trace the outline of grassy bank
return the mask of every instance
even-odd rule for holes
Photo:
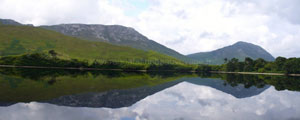
[[[192,65],[180,63],[173,63],[165,62],[161,60],[155,61],[148,60],[136,61],[101,61],[95,60],[92,62],[87,60],[69,59],[64,59],[57,57],[55,51],[50,51],[47,53],[38,53],[26,54],[15,56],[11,56],[1,57],[0,60],[0,65],[3,67],[9,67],[32,68],[41,68],[64,69],[72,69],[95,70],[105,70],[128,71],[181,71],[188,72],[197,70],[197,65]]]

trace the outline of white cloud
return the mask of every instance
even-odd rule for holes
[[[101,108],[71,107],[59,106],[43,103],[38,103],[34,102],[30,103],[20,103],[6,107],[0,107],[0,112],[1,120],[20,120],[18,119],[27,120],[46,120],[50,119],[61,120],[72,120],[76,119],[81,120],[96,120],[100,119],[107,120],[121,120],[125,119],[146,120],[176,120],[182,119],[195,120],[202,119],[217,120],[224,119],[263,120],[267,119],[276,120],[299,119],[300,115],[300,105],[299,101],[300,99],[299,92],[287,91],[278,91],[272,86],[260,94],[255,96],[238,99],[226,93],[210,87],[198,85],[186,82],[183,82],[159,92],[145,98],[130,107],[126,107],[113,109],[107,108]]]
[[[72,23],[87,23],[92,24],[90,23],[107,24],[116,24],[120,23],[123,24],[130,23],[130,18],[125,16],[123,9],[119,7],[120,5],[115,2],[108,0],[89,0],[85,1],[63,0],[25,0],[27,1],[21,0],[0,0],[0,11],[1,9],[0,16],[2,18],[7,18],[14,19],[20,22],[29,24],[40,25],[49,24]]]
[[[285,56],[290,57],[295,56],[299,57],[300,48],[300,44],[295,44],[300,38],[300,26],[294,22],[300,18],[295,17],[298,9],[295,4],[299,1],[272,1],[260,2],[259,0],[251,1],[227,0],[203,0],[199,1],[193,0],[178,1],[170,0],[159,1],[159,4],[156,6],[140,15],[140,21],[136,26],[142,33],[159,42],[185,54],[202,51],[209,51],[229,45],[239,41],[245,41],[260,45],[261,46],[269,51],[275,56]],[[209,37],[201,35],[209,33]],[[281,12],[282,10],[286,12]]]
[[[118,24],[133,27],[149,38],[178,51],[181,53],[186,54],[204,51],[209,51],[229,45],[239,41],[245,41],[260,45],[275,56],[295,57],[300,57],[300,44],[297,44],[300,39],[300,16],[296,15],[300,12],[299,4],[299,0],[214,0],[143,0],[150,3],[144,10],[140,8],[136,9],[133,4],[134,0],[128,0],[124,1],[116,0],[88,0],[84,1],[66,0],[0,0],[0,18],[7,18],[14,19],[23,23],[31,23],[36,25],[47,24],[74,23]],[[127,13],[135,10],[141,10],[138,12],[130,14]]]

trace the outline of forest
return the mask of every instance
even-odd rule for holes
[[[135,59],[126,61],[108,60],[95,60],[92,62],[86,61],[88,60],[68,59],[62,59],[58,57],[56,52],[53,50],[51,50],[46,53],[45,52],[41,53],[36,53],[26,54],[14,56],[9,56],[1,57],[0,60],[0,65],[26,66],[36,66],[49,67],[76,68],[93,68],[98,69],[113,70],[134,71],[140,70],[155,71],[159,70],[160,71],[177,71],[188,72],[196,70],[197,66],[193,65],[186,64],[166,61],[160,60],[153,60]]]
[[[142,60],[117,61],[106,60],[94,60],[92,63],[86,60],[70,59],[63,59],[59,58],[57,53],[53,50],[49,50],[48,52],[36,53],[26,54],[14,56],[6,56],[0,58],[0,65],[26,66],[32,66],[55,67],[61,67],[84,68],[107,69],[118,69],[124,71],[135,71],[139,70],[152,71],[169,71],[192,72],[206,72],[215,71],[238,72],[250,72],[271,73],[300,74],[300,58],[290,58],[278,57],[273,61],[267,61],[261,58],[254,60],[248,57],[244,61],[240,61],[236,57],[229,60],[226,57],[224,60],[224,64],[220,65],[194,64],[189,64],[170,62],[166,62],[159,60],[154,61]]]
[[[238,59],[234,58],[233,58],[230,60],[224,59],[225,63],[226,64],[221,65],[221,67],[217,68],[216,69],[220,71],[237,72],[251,72],[270,73],[276,73],[295,74],[299,74],[300,72],[300,58],[290,58],[278,57],[274,60],[276,61],[265,61],[265,60],[260,58],[255,60],[252,59],[248,57],[243,61],[239,61]]]

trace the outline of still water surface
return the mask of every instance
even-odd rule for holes
[[[251,120],[295,120],[300,119],[300,82],[300,78],[295,77],[273,76],[241,75],[225,74],[221,75],[215,74],[185,74],[163,73],[147,73],[98,72],[50,70],[6,69],[1,68],[0,71],[0,96],[0,120],[197,120],[201,119],[210,120],[217,120],[221,119],[230,120],[234,119]]]

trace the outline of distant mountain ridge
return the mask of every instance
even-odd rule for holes
[[[0,19],[0,24],[9,25],[23,25],[13,20],[7,19]]]
[[[219,49],[209,52],[203,52],[192,54],[185,56],[152,40],[150,40],[132,28],[118,25],[105,25],[93,24],[89,25],[85,24],[59,24],[61,25],[43,26],[39,26],[42,28],[54,31],[70,36],[79,38],[85,40],[92,41],[105,42],[116,45],[122,46],[126,46],[142,50],[149,51],[153,51],[167,55],[178,59],[187,63],[193,63],[216,64],[224,64],[224,58],[230,59],[233,58],[237,58],[242,61],[243,61],[245,57],[249,57],[253,59],[263,58],[268,61],[273,61],[274,57],[269,53],[261,47],[250,43],[244,42],[238,42],[232,45]],[[25,25],[9,19],[0,19],[0,24],[22,26],[20,25]]]
[[[154,41],[149,39],[132,28],[118,25],[107,25],[93,24],[89,25],[85,24],[60,24],[62,25],[43,26],[39,26],[46,29],[47,29],[56,31],[61,33],[67,35],[80,38],[83,39],[92,41],[96,41],[107,42],[115,45],[119,45],[132,47],[138,49],[149,51],[150,50],[165,54],[174,57],[178,59],[189,63],[194,62],[198,61],[197,60],[193,60],[173,50]]]
[[[129,47],[115,45],[103,42],[96,42],[84,40],[62,34],[54,31],[32,26],[22,25],[11,25],[11,23],[15,24],[15,22],[7,22],[7,23],[0,21],[2,23],[6,23],[0,25],[0,57],[2,56],[21,55],[31,53],[36,53],[47,52],[50,50],[54,50],[58,53],[58,57],[64,59],[71,59],[86,60],[92,63],[94,60],[107,61],[107,60],[114,61],[123,61],[144,60],[166,62],[170,63],[168,62],[183,63],[175,58],[159,53],[152,51],[144,51]]]
[[[258,88],[254,86],[252,86],[249,88],[245,88],[245,85],[243,84],[239,84],[236,86],[227,85],[223,84],[226,82],[224,80],[217,78],[188,78],[186,81],[193,84],[197,85],[201,85],[208,86],[214,88],[223,92],[231,95],[237,98],[243,98],[250,97],[258,95],[263,92],[271,86],[269,85],[267,85],[261,88]]]
[[[39,26],[42,28],[58,32],[63,34],[66,35],[79,38],[85,40],[103,42],[105,42],[116,45],[126,46],[142,50],[149,51],[153,51],[164,54],[169,56],[174,57],[182,61],[189,63],[194,63],[198,61],[196,60],[192,60],[192,59],[181,54],[154,41],[149,39],[132,28],[119,25],[111,25],[89,24],[91,25],[85,24],[60,24],[62,25],[43,26]],[[14,25],[18,26],[25,25],[10,19],[0,19],[0,24],[9,25]],[[29,26],[34,26],[32,25],[26,25]]]
[[[1,19],[0,17],[0,26],[1,24],[6,25],[14,25],[19,26],[23,25],[30,26],[34,26],[31,24],[22,24],[13,20],[9,19]]]
[[[238,58],[241,62],[242,61],[247,57],[254,59],[262,58],[268,61],[273,61],[275,58],[269,53],[261,47],[257,45],[250,43],[240,41],[232,45],[219,49],[209,52],[203,52],[187,55],[189,57],[200,61],[207,64],[223,64],[224,62],[224,58],[230,59],[234,58]]]

